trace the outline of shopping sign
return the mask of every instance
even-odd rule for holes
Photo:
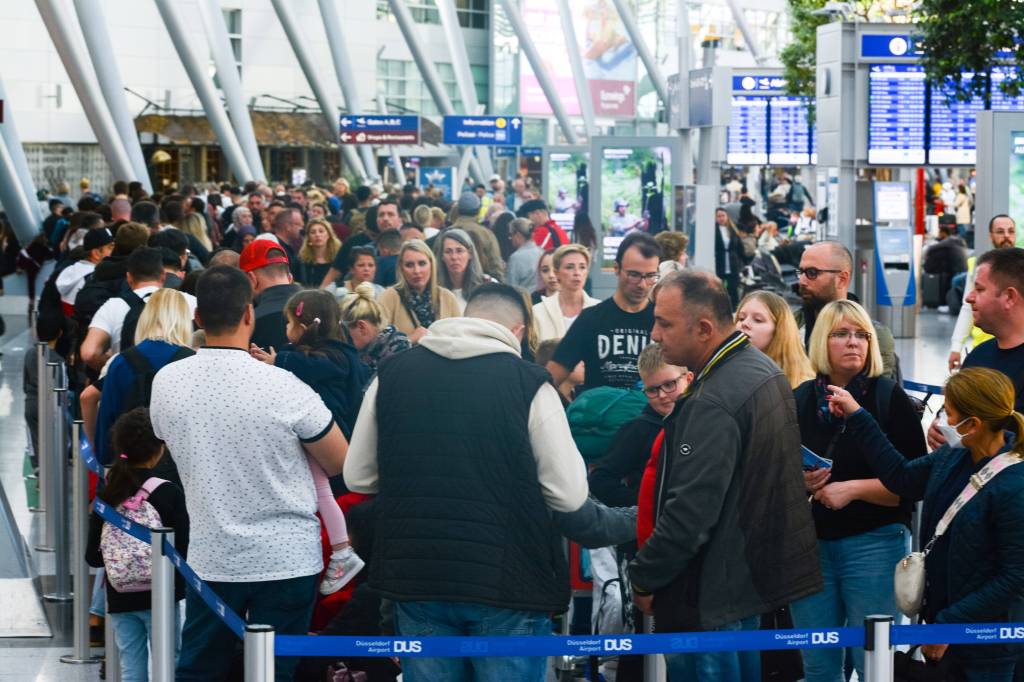
[[[449,145],[491,145],[518,146],[522,144],[523,122],[522,118],[517,116],[445,116],[443,120],[443,143]]]
[[[410,115],[402,115],[396,116],[371,114],[341,114],[339,122],[339,141],[343,144],[420,144],[420,116]]]

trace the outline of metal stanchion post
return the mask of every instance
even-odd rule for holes
[[[90,582],[89,569],[84,557],[87,542],[89,505],[88,494],[88,475],[86,466],[80,455],[80,435],[83,422],[75,419],[72,426],[73,473],[72,488],[72,551],[74,604],[73,609],[73,653],[61,657],[61,662],[73,664],[98,663],[101,658],[91,655],[89,626]]]
[[[38,491],[38,500],[36,508],[30,507],[30,511],[41,512],[46,511],[46,482],[48,478],[48,430],[45,426],[50,423],[47,410],[50,403],[44,398],[49,395],[51,386],[46,380],[47,374],[47,357],[48,345],[44,342],[38,342],[36,346],[37,396],[37,426],[36,457],[38,469],[37,481]],[[44,538],[41,545],[35,549],[41,551],[52,551]]]
[[[891,629],[894,623],[894,617],[887,615],[873,615],[865,617],[865,658],[864,662],[865,682],[892,682],[894,675],[894,652],[891,640]]]
[[[53,602],[63,602],[72,600],[70,585],[70,555],[67,506],[67,450],[68,431],[65,414],[68,389],[62,385],[52,389],[53,395],[53,436],[51,454],[49,509],[47,520],[52,527],[55,552],[55,583],[54,592],[42,596],[45,600]]]
[[[151,528],[152,556],[152,583],[151,587],[152,629],[151,653],[152,659],[152,678],[154,682],[173,682],[175,670],[175,647],[177,624],[175,609],[175,569],[165,550],[164,540],[174,546],[174,530],[169,528]]]
[[[120,659],[113,627],[109,612],[105,620],[105,678],[106,682],[121,682],[122,677],[121,672]]]
[[[51,552],[56,550],[54,534],[55,530],[57,514],[54,508],[55,503],[53,499],[54,453],[58,447],[55,441],[54,425],[57,413],[54,404],[55,395],[53,389],[57,385],[56,374],[59,363],[47,361],[38,381],[38,397],[42,418],[39,425],[39,440],[44,444],[40,453],[40,476],[39,483],[42,507],[47,512],[44,525],[44,536],[42,544],[36,547],[37,551]]]
[[[664,682],[667,678],[667,666],[663,655],[659,654],[645,654],[643,663],[644,667],[643,678],[644,682]],[[654,616],[644,615],[642,623],[642,631],[646,634],[654,633]]]
[[[269,682],[275,678],[274,653],[274,628],[268,625],[246,624],[244,640],[244,682]]]

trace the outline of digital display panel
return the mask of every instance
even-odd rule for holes
[[[740,164],[763,165],[768,163],[768,97],[732,96],[732,106],[730,123],[727,138],[727,164]]]
[[[770,117],[768,163],[780,165],[807,165],[810,159],[810,130],[808,120],[808,106],[805,98],[797,97],[777,96],[770,99],[769,112]]]
[[[871,65],[869,73],[869,103],[868,162],[874,164],[925,164],[925,108],[926,100],[925,75],[921,67],[908,65]]]

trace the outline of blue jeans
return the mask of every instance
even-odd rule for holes
[[[261,582],[212,582],[206,583],[229,607],[249,623],[272,625],[277,634],[303,635],[307,634],[313,608],[318,574],[298,578]],[[236,636],[189,586],[186,599],[186,620],[182,635],[182,644],[176,674],[176,682],[219,680],[226,676],[240,642]],[[277,657],[275,664],[276,681],[291,682],[299,658],[293,657]]]
[[[731,652],[718,652],[683,654],[665,654],[669,682],[759,682],[761,678],[760,671],[760,651],[735,651]],[[760,616],[754,616],[717,627],[714,631],[759,630],[760,625]]]
[[[105,616],[106,612],[105,572],[102,567],[98,569],[94,579],[89,612],[101,618]]]
[[[548,635],[552,632],[551,620],[546,613],[498,608],[479,604],[452,602],[424,602],[395,602],[396,630],[401,637],[418,636],[515,636]],[[411,658],[402,658],[403,678],[404,682],[461,682],[503,680],[515,680],[519,682],[544,682],[548,658],[543,657]]]
[[[152,635],[151,610],[136,611],[106,614],[110,619],[116,641],[121,667],[121,682],[148,682],[150,643]],[[180,647],[180,633],[177,629],[179,606],[175,604],[175,624],[176,628],[175,643],[176,653]]]
[[[789,607],[796,628],[860,627],[867,615],[882,614],[898,616],[894,593],[894,567],[906,555],[909,530],[901,524],[891,524],[868,532],[836,540],[819,540],[819,554],[824,585],[823,591],[796,601]],[[806,649],[802,652],[806,682],[844,682],[843,663],[844,649]],[[853,664],[860,680],[864,679],[864,653],[862,648],[852,648]]]

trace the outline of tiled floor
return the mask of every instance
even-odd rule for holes
[[[0,343],[0,425],[0,483],[9,500],[19,530],[31,549],[40,541],[43,517],[28,511],[23,472],[23,460],[26,442],[23,414],[22,371],[24,354],[33,347],[25,329],[25,319],[7,317],[8,333]],[[55,636],[46,639],[10,638],[0,640],[0,681],[37,682],[91,682],[99,679],[98,665],[70,665],[59,662],[60,656],[70,652],[71,609],[69,605],[45,604],[45,612]],[[953,318],[933,311],[925,311],[920,315],[917,339],[897,339],[897,350],[905,378],[927,383],[941,384],[946,375],[946,359]],[[42,577],[36,582],[43,591],[50,585],[53,571],[53,554],[36,552],[33,548],[31,555],[36,573]]]

